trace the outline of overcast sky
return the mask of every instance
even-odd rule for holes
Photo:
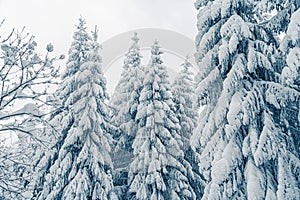
[[[94,30],[94,25],[97,25],[99,29],[99,42],[101,43],[121,33],[141,28],[155,28],[171,30],[182,34],[194,40],[196,33],[196,11],[194,7],[194,0],[0,0],[0,20],[5,19],[5,24],[0,30],[0,35],[6,33],[14,27],[20,29],[24,26],[26,27],[25,31],[36,36],[36,41],[41,52],[39,53],[44,53],[45,47],[50,41],[54,46],[54,55],[67,54],[69,48],[72,40],[72,36],[80,14],[84,17],[90,30]],[[117,84],[115,78],[107,77],[109,79],[114,79],[113,85]],[[174,65],[180,65],[180,62]],[[118,64],[122,64],[121,60]]]
[[[90,29],[92,29],[94,25],[98,25],[100,32],[100,43],[117,34],[127,31],[140,28],[160,28],[172,30],[183,34],[194,39],[196,31],[196,12],[193,5],[194,0],[0,0],[0,19],[6,18],[4,29],[9,30],[13,27],[21,28],[26,25],[26,31],[36,36],[36,40],[40,46],[44,45],[50,42],[54,44],[57,53],[66,53],[71,43],[74,26],[77,22],[80,15],[85,18]]]

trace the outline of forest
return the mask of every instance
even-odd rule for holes
[[[197,34],[195,38],[196,53],[182,61],[181,70],[172,83],[162,57],[164,52],[158,40],[154,40],[149,52],[151,56],[146,65],[142,65],[143,58],[139,44],[139,33],[132,35],[122,66],[122,73],[113,94],[109,96],[101,56],[98,29],[89,31],[84,17],[80,17],[74,29],[72,42],[66,55],[55,55],[55,46],[50,43],[45,47],[45,53],[38,52],[34,38],[24,30],[13,29],[8,35],[2,35],[1,28],[5,21],[0,22],[0,135],[15,135],[15,141],[8,144],[7,137],[0,140],[0,199],[64,200],[114,200],[121,199],[144,200],[246,199],[295,200],[300,199],[300,6],[300,0],[196,0],[194,6],[197,11]],[[197,62],[198,71],[195,75],[191,69],[191,58]],[[63,60],[63,68],[56,65]]]

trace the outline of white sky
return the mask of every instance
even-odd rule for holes
[[[0,0],[0,19],[5,18],[5,23],[4,30],[10,30],[14,27],[21,29],[25,25],[26,31],[36,36],[36,40],[39,46],[44,48],[46,44],[50,42],[54,44],[56,54],[67,54],[72,38],[73,33],[79,17],[81,15],[86,19],[88,27],[92,30],[94,25],[98,25],[100,32],[99,40],[102,42],[118,34],[135,29],[142,28],[159,28],[172,30],[183,34],[194,40],[196,32],[196,11],[194,7],[194,0]],[[3,32],[3,27],[0,33]]]

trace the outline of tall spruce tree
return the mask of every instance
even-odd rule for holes
[[[275,199],[280,197],[276,194],[278,186],[278,164],[286,151],[293,152],[293,148],[288,144],[291,138],[284,129],[283,123],[284,119],[280,118],[280,114],[288,104],[284,103],[297,99],[298,94],[290,89],[283,90],[280,81],[281,65],[276,58],[278,42],[272,33],[263,24],[259,24],[255,19],[255,1],[238,1],[224,0],[206,1],[198,0],[195,4],[199,11],[197,27],[199,31],[196,40],[197,53],[196,60],[199,66],[200,72],[197,76],[198,87],[196,91],[199,99],[199,104],[205,106],[201,114],[199,124],[191,140],[194,149],[199,153],[200,169],[207,182],[204,193],[203,199]]]
[[[172,96],[168,84],[166,67],[162,65],[162,61],[160,57],[162,53],[157,41],[151,48],[151,59],[150,63],[147,67],[143,84],[143,88],[140,95],[138,109],[137,107],[136,121],[138,125],[137,135],[134,140],[133,145],[133,149],[134,159],[130,166],[129,177],[129,185],[128,198],[141,199],[195,199],[195,195],[190,185],[186,176],[187,173],[185,168],[180,162],[183,158],[184,154],[180,147],[182,144],[179,143],[181,139],[179,133],[180,126],[177,118],[171,108],[173,105]]]
[[[141,60],[142,56],[140,52],[140,48],[138,44],[139,39],[137,33],[134,33],[134,36],[132,37],[133,43],[126,54],[123,67],[123,71],[119,82],[112,97],[111,103],[115,109],[113,119],[114,123],[121,128],[120,135],[116,138],[118,142],[117,146],[118,150],[120,148],[129,152],[132,152],[131,148],[133,139],[136,134],[137,126],[134,120],[136,115],[138,102],[142,84],[143,76],[143,69],[141,65]]]
[[[51,96],[48,100],[52,101],[56,112],[54,112],[49,121],[49,132],[48,130],[49,135],[55,135],[56,137],[51,139],[55,139],[52,146],[50,146],[51,150],[47,150],[41,153],[40,158],[35,164],[34,170],[38,173],[37,174],[33,181],[33,198],[38,198],[36,197],[43,188],[46,180],[46,174],[49,173],[50,168],[54,163],[57,159],[58,155],[58,151],[61,147],[65,138],[66,138],[67,134],[74,122],[73,114],[69,108],[70,107],[66,102],[70,94],[76,90],[75,83],[75,75],[79,70],[80,66],[86,61],[86,56],[88,48],[92,39],[87,32],[86,27],[87,29],[85,20],[81,17],[74,33],[72,43],[68,53],[69,55],[65,71],[61,74],[62,81],[59,86],[59,87],[52,98]]]
[[[111,102],[114,112],[112,120],[119,129],[118,134],[114,135],[114,139],[116,140],[116,145],[114,151],[113,161],[116,169],[114,172],[114,182],[118,189],[120,197],[126,195],[128,175],[128,169],[131,161],[133,157],[132,144],[134,138],[136,134],[137,129],[137,125],[135,121],[136,112],[139,101],[139,97],[142,85],[143,73],[143,68],[141,65],[141,60],[142,56],[140,52],[140,48],[138,44],[139,39],[137,33],[134,33],[134,36],[132,37],[133,43],[126,54],[124,62],[123,69],[120,80],[116,88],[112,97]]]
[[[111,132],[111,126],[109,123],[110,112],[107,104],[108,95],[106,91],[106,80],[102,73],[101,59],[99,52],[100,46],[97,42],[97,30],[93,34],[93,41],[86,33],[83,20],[80,20],[79,32],[85,34],[75,34],[73,43],[70,52],[70,56],[63,82],[62,91],[68,93],[68,95],[63,103],[64,108],[68,110],[69,119],[67,125],[62,124],[63,137],[57,143],[57,154],[53,163],[43,176],[45,180],[42,186],[42,190],[36,194],[36,199],[118,199],[113,191],[112,176],[112,163],[110,158]],[[75,53],[83,59],[73,62],[72,59],[78,59],[78,57],[72,57]],[[78,46],[79,41],[86,41],[82,44]]]
[[[188,174],[188,179],[196,194],[197,198],[201,198],[203,191],[203,185],[202,179],[199,173],[198,166],[198,160],[195,151],[192,150],[190,143],[190,138],[196,126],[198,117],[197,108],[195,104],[195,92],[194,94],[195,84],[193,78],[193,73],[191,70],[192,64],[188,60],[188,55],[182,65],[182,69],[179,73],[177,77],[175,77],[174,81],[171,87],[174,105],[174,112],[179,121],[181,139],[183,144],[181,148],[184,152],[184,160],[183,158],[182,163],[187,170]]]
[[[175,106],[175,113],[179,121],[181,128],[182,137],[184,145],[184,150],[188,150],[190,146],[190,137],[193,131],[196,126],[197,114],[197,109],[195,105],[195,95],[194,90],[195,86],[193,78],[193,73],[189,70],[192,66],[187,57],[182,65],[183,69],[179,73],[179,74],[175,79],[172,85],[172,93],[173,99]]]

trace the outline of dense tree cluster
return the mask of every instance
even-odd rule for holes
[[[112,199],[135,199],[139,200],[158,199],[300,199],[300,26],[300,2],[296,0],[259,1],[253,0],[198,0],[194,3],[198,13],[195,59],[199,69],[196,75],[191,72],[191,64],[187,57],[173,83],[170,83],[159,42],[155,40],[150,49],[150,61],[143,66],[138,34],[134,33],[131,46],[125,56],[121,77],[110,99],[106,88],[107,82],[103,72],[97,28],[89,34],[84,19],[80,18],[69,51],[65,69],[58,82],[59,71],[54,62],[65,57],[53,58],[48,56],[54,49],[50,43],[46,48],[47,52],[44,58],[36,53],[34,38],[14,30],[5,38],[0,37],[0,132],[6,134],[15,133],[19,139],[10,147],[5,140],[0,142],[0,199]],[[58,86],[54,93],[47,91],[51,83]],[[15,108],[20,103],[26,102],[22,108]]]

